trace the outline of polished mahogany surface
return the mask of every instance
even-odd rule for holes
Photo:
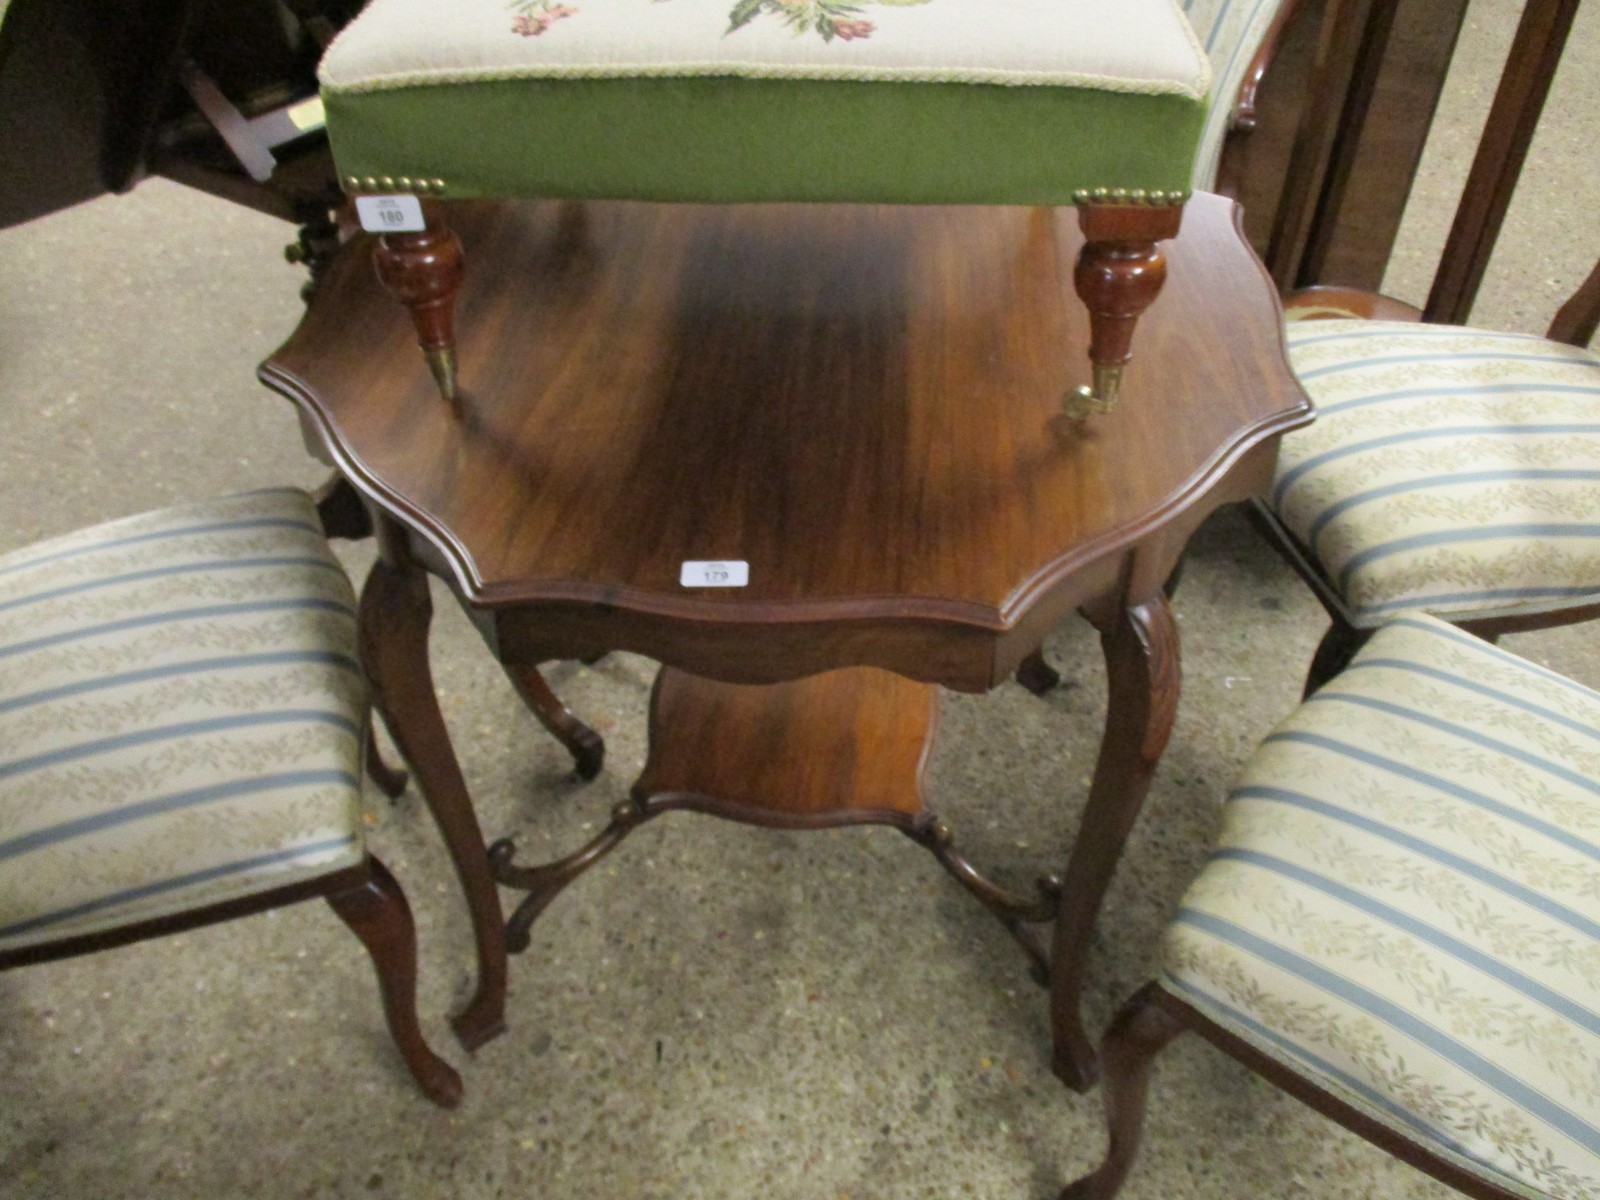
[[[1200,194],[1186,208],[1181,236],[1169,244],[1169,285],[1144,319],[1119,409],[1077,425],[1061,417],[1061,400],[1080,372],[1088,321],[1072,292],[1072,265],[1081,241],[1072,212],[1020,208],[738,207],[473,203],[450,207],[470,265],[459,308],[462,409],[445,405],[415,350],[408,320],[374,279],[366,238],[346,246],[293,338],[263,367],[263,379],[298,402],[349,479],[430,541],[469,603],[491,609],[557,600],[709,624],[924,619],[992,633],[1008,629],[1043,595],[1074,577],[1085,585],[1053,606],[1054,617],[1115,584],[1118,554],[1195,501],[1247,452],[1309,414],[1284,361],[1275,296],[1238,232],[1231,203]],[[678,583],[685,560],[747,561],[748,587],[690,590]]]
[[[887,821],[922,843],[1021,939],[1051,987],[1054,1066],[1076,1088],[1094,1080],[1097,1061],[1080,1013],[1084,955],[1107,884],[1172,728],[1180,681],[1178,631],[1163,589],[1193,527],[1218,505],[1269,485],[1279,434],[1311,418],[1286,362],[1276,295],[1243,239],[1230,201],[1195,196],[1169,249],[1169,282],[1140,323],[1138,350],[1116,409],[1075,424],[1062,411],[1090,330],[1072,281],[1081,240],[1073,213],[1007,208],[725,207],[487,203],[449,206],[470,263],[457,312],[461,391],[446,402],[416,350],[409,318],[378,284],[365,238],[344,246],[291,341],[261,369],[264,380],[299,404],[309,439],[370,502],[381,554],[362,596],[363,650],[379,705],[439,822],[469,900],[480,959],[479,987],[456,1029],[474,1046],[503,1028],[507,944],[521,949],[543,907],[645,820],[679,806],[790,826]],[[645,779],[592,842],[555,862],[522,865],[509,841],[487,851],[434,695],[428,663],[429,590],[423,568],[448,576],[499,659],[549,725],[564,726],[536,674],[540,661],[631,649],[664,662]],[[952,849],[952,832],[921,806],[917,776],[932,730],[931,683],[982,692],[1035,656],[1051,624],[1078,607],[1100,630],[1109,688],[1106,728],[1078,838],[1064,876],[1030,899],[1000,891]],[[744,586],[684,587],[684,562],[744,563]],[[496,882],[528,893],[503,926]],[[1049,955],[1025,926],[1055,920]]]
[[[909,828],[926,813],[922,781],[937,729],[938,689],[870,668],[844,669],[784,684],[762,686],[717,684],[668,667],[659,674],[651,697],[649,759],[632,792],[665,808],[675,795],[702,809],[759,823],[800,827],[882,822]]]

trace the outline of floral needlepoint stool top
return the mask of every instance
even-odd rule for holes
[[[764,13],[776,16],[800,32],[816,32],[826,40],[837,37],[849,40],[870,36],[876,27],[872,22],[862,18],[862,9],[878,5],[919,5],[930,0],[747,0],[740,0],[732,6],[729,30],[744,26]],[[553,21],[578,13],[578,8],[552,0],[511,0],[510,6],[518,15],[513,25],[514,31],[525,36],[536,36],[544,32]]]
[[[331,46],[320,67],[330,140],[344,187],[351,194],[409,194],[427,198],[516,197],[706,203],[801,202],[1078,206],[1087,242],[1073,282],[1090,310],[1093,386],[1069,394],[1067,414],[1080,418],[1113,407],[1129,360],[1135,324],[1161,288],[1166,266],[1156,244],[1177,234],[1188,189],[1213,170],[1232,101],[1209,113],[1215,60],[1225,89],[1249,66],[1247,47],[1267,27],[1281,0],[1190,1],[1206,33],[1204,45],[1175,0],[454,0],[374,0]],[[379,272],[409,310],[444,398],[457,399],[452,300],[460,280],[460,258],[440,215],[407,200],[413,223],[379,245]]]
[[[453,0],[374,0],[328,51],[321,68],[330,132],[341,174],[353,191],[395,191],[452,197],[511,196],[699,201],[795,201],[1066,204],[1077,191],[1101,188],[1183,193],[1188,187],[1207,109],[1211,67],[1175,0]]]

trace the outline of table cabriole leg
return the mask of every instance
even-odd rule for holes
[[[1117,611],[1109,620],[1090,614],[1099,629],[1109,675],[1107,723],[1087,804],[1064,879],[1061,908],[1053,936],[1051,990],[1054,1072],[1074,1090],[1085,1091],[1099,1074],[1096,1054],[1083,1029],[1081,1012],[1084,954],[1126,837],[1140,810],[1175,720],[1181,680],[1178,632],[1168,600],[1160,590],[1152,598]]]
[[[379,531],[386,555],[373,567],[361,594],[359,619],[362,660],[374,686],[375,703],[425,799],[449,851],[468,903],[478,960],[478,985],[468,1005],[451,1022],[462,1045],[473,1050],[503,1032],[508,971],[502,911],[486,854],[483,836],[438,706],[428,658],[428,632],[433,612],[427,577],[419,567],[391,548],[396,539]]]
[[[565,747],[573,757],[577,777],[585,781],[593,780],[604,766],[605,744],[601,736],[578,718],[553,691],[536,665],[502,661],[502,668],[524,703],[543,727]]]

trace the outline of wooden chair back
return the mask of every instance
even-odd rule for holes
[[[1425,322],[1463,324],[1468,318],[1502,226],[1579,5],[1579,0],[1527,0],[1423,314]]]
[[[1579,5],[1579,0],[1526,0],[1421,319],[1432,323],[1465,324],[1495,247]],[[1306,185],[1317,194],[1314,205],[1306,205],[1303,186],[1300,213],[1304,221],[1305,255],[1294,257],[1300,277],[1278,282],[1303,288],[1316,283],[1322,259],[1317,247],[1326,247],[1338,222],[1356,149],[1364,132],[1373,83],[1386,50],[1396,0],[1374,2],[1361,28],[1347,33],[1354,45],[1354,63],[1333,130],[1316,127],[1310,114],[1301,138],[1313,142],[1320,136],[1331,143],[1320,184]],[[1600,280],[1593,272],[1559,313],[1548,336],[1571,344],[1587,344],[1600,320]],[[1294,225],[1296,212],[1279,212],[1280,224]]]

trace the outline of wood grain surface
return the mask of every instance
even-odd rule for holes
[[[374,279],[366,238],[347,244],[292,339],[262,367],[264,380],[300,405],[312,433],[355,485],[417,534],[419,556],[451,576],[506,656],[545,657],[632,648],[709,675],[753,681],[784,677],[750,647],[787,641],[810,657],[788,676],[863,661],[973,689],[1001,678],[1070,609],[1122,586],[1129,548],[1160,535],[1169,561],[1206,510],[1261,485],[1270,469],[1274,435],[1309,418],[1309,406],[1285,366],[1276,295],[1240,235],[1231,202],[1200,194],[1186,207],[1182,235],[1167,245],[1170,281],[1139,327],[1140,346],[1117,411],[1077,425],[1061,417],[1061,396],[1080,380],[1088,322],[1071,289],[1080,236],[1070,209],[470,203],[449,207],[470,263],[459,309],[462,416],[444,406],[414,347],[409,321]],[[678,582],[684,560],[744,560],[748,587],[686,590]],[[1027,638],[997,654],[996,638],[1027,623]],[[849,637],[880,649],[822,645],[822,632]]]
[[[922,775],[934,743],[938,709],[937,688],[867,667],[833,671],[795,682],[763,686],[720,684],[666,667],[657,679],[651,700],[649,758],[632,792],[641,800],[656,800],[655,806],[695,808],[758,823],[796,827],[882,822],[908,829],[925,814]]]

